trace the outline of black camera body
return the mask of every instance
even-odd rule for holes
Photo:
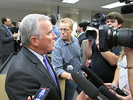
[[[94,27],[98,29],[99,25],[103,25],[106,24],[106,15],[105,15],[102,13],[99,13],[95,14],[95,15],[92,22],[87,26],[89,26]]]
[[[104,24],[106,24],[106,17],[105,15],[101,13],[97,13],[94,17],[93,22],[88,25],[96,28],[99,29],[99,48],[101,52],[107,51],[112,49],[112,48],[117,46],[120,45],[118,46],[123,46],[133,48],[133,29],[127,29],[129,28],[121,29],[115,29],[112,27]],[[131,2],[133,2],[133,0],[119,0],[120,2],[124,2],[128,5],[126,5],[121,8],[121,12],[124,14],[129,13],[133,13],[132,6],[133,8],[133,4],[128,4]],[[94,31],[87,30],[86,33],[86,38],[89,40],[95,40],[97,36],[96,31],[92,30]]]
[[[106,25],[100,25],[99,28],[99,48],[101,52],[107,51],[113,49],[111,48],[115,47],[119,45],[120,46],[124,46],[128,47],[133,48],[133,29],[127,29],[129,28],[121,29],[114,29],[113,27]]]

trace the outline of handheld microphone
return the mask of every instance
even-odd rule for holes
[[[103,83],[103,79],[102,81],[91,69],[90,70],[87,66],[83,65],[82,64],[81,68],[87,75],[101,86],[102,84],[103,86],[104,81]]]
[[[67,67],[67,71],[73,71],[74,69],[72,65],[68,65]]]
[[[90,82],[85,78],[77,72],[73,71],[71,74],[73,79],[74,79],[74,80],[79,86],[90,98],[95,99],[99,99],[100,97],[99,96],[99,92],[97,88]],[[100,100],[102,100],[101,98]]]
[[[101,86],[101,85],[105,85],[102,83],[104,83],[93,71],[84,65],[82,65],[81,69],[91,78]],[[123,96],[127,96],[127,94],[126,94],[119,88],[113,85],[112,87],[118,94]]]
[[[100,92],[110,100],[120,100],[116,95],[111,92],[110,92],[108,88],[104,86],[101,86],[99,89]]]

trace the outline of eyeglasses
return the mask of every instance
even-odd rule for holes
[[[69,29],[63,28],[65,29],[61,28],[60,27],[60,31],[64,31],[65,32],[69,31]]]

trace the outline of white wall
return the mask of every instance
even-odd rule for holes
[[[1,18],[5,16],[7,16],[11,18],[11,22],[12,21],[18,22],[17,21],[22,19],[22,18],[28,14],[33,13],[42,13],[40,12],[28,11],[24,10],[20,10],[8,9],[0,9],[0,25],[1,23]]]
[[[58,13],[56,12],[57,10],[57,6],[54,11],[54,7],[53,7],[50,13],[46,12],[39,12],[33,11],[23,10],[7,9],[1,9],[0,7],[0,26],[1,24],[1,19],[3,16],[7,16],[11,18],[11,22],[12,21],[18,22],[17,21],[22,19],[22,18],[28,14],[33,13],[37,13],[44,14],[46,15],[52,13],[50,14],[54,14]],[[93,17],[95,13],[96,15],[96,12],[94,12],[82,9],[79,11],[79,14],[71,14],[63,13],[63,12],[61,9],[63,9],[63,8],[60,9],[61,16],[61,18],[68,17],[73,19],[74,21],[74,31],[75,33],[75,29],[80,22],[85,21],[91,21],[92,15]],[[123,25],[124,28],[133,28],[133,20],[130,21],[125,19],[125,21]],[[59,26],[59,21],[58,19],[57,26]]]

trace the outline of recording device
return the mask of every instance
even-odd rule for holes
[[[113,90],[115,90],[118,94],[123,96],[127,96],[127,94],[121,90],[121,89],[114,85],[112,85]]]
[[[133,7],[133,4],[128,4],[126,5],[121,7],[121,14],[124,14],[133,13],[133,9],[132,11]]]
[[[109,91],[109,89],[104,86],[101,86],[99,89],[100,92],[110,100],[120,100],[116,95]]]
[[[114,47],[119,46],[117,45],[122,46],[133,48],[133,29],[124,28],[122,29],[115,29],[111,26],[107,25],[99,25],[99,50],[102,52],[110,50]],[[95,40],[97,36],[96,32],[95,30],[89,31],[91,30],[87,30],[86,33],[86,38],[89,40]]]
[[[97,13],[96,15],[95,13],[92,23],[90,23],[90,26],[97,28],[100,26],[98,25],[102,25],[106,24],[106,15],[105,15],[102,13]]]
[[[41,87],[37,92],[32,100],[45,100],[45,99],[48,95],[51,88],[50,86],[44,86],[46,87]]]
[[[115,29],[111,26],[107,25],[100,25],[99,28],[99,50],[102,52],[110,50],[114,47],[119,46],[117,45],[122,46],[133,48],[133,29],[124,28],[120,29]],[[89,40],[95,40],[97,35],[95,30],[94,30],[90,32],[90,30],[87,30],[86,35],[88,37],[85,37]]]
[[[129,28],[121,29],[115,29],[112,27],[104,24],[106,23],[104,21],[106,20],[104,16],[102,17],[96,17],[97,19],[100,18],[99,19],[103,18],[103,20],[98,24],[99,34],[99,47],[100,51],[104,52],[105,51],[111,50],[114,47],[120,45],[120,46],[124,46],[128,47],[133,48],[133,29],[127,29]],[[121,12],[122,14],[133,13],[132,7],[133,9],[133,4],[130,3],[133,2],[133,0],[118,0],[121,2],[125,2],[126,4],[126,5],[121,7]],[[86,37],[88,40],[93,40],[92,39],[95,40],[96,38],[96,32],[91,33],[87,30],[89,32],[86,32],[86,36],[88,37]],[[91,37],[91,39],[89,37],[90,35]],[[92,25],[90,25],[90,26],[94,26]],[[98,14],[97,16],[99,16]],[[95,26],[95,23],[94,25]]]
[[[99,77],[90,69],[84,65],[82,65],[81,68],[87,75],[97,83],[98,83],[99,86],[103,86],[104,84],[103,80],[99,79],[101,78]],[[119,88],[114,85],[112,87],[118,94],[123,96],[127,96],[127,94],[125,93]]]
[[[104,52],[105,51],[111,50],[111,49],[115,46],[121,45],[119,46],[124,46],[128,47],[133,48],[133,29],[127,29],[129,28],[121,29],[114,29],[113,27],[106,25],[100,25],[99,28],[99,47],[100,51]]]
[[[132,2],[133,2],[133,0],[119,0],[120,3],[125,2],[126,4]]]
[[[104,82],[102,82],[104,81],[100,79],[99,76],[98,76],[90,69],[86,66],[84,65],[82,65],[81,68],[88,76],[89,77],[95,81],[95,82],[99,84],[99,86],[103,85]]]
[[[133,4],[130,3],[133,2],[133,0],[118,0],[121,2],[119,3],[125,2],[126,5],[122,6],[121,9],[121,14],[124,14],[133,13],[132,7],[133,9]]]
[[[74,80],[79,86],[90,98],[95,99],[102,100],[100,96],[99,97],[99,92],[97,88],[90,82],[84,77],[77,72],[73,71],[71,74],[73,79],[74,79]]]
[[[67,71],[71,71],[70,72],[74,70],[73,66],[72,65],[68,65],[67,67]]]
[[[97,32],[94,30],[89,30],[87,27],[86,34],[86,39],[91,40],[95,40],[97,37]]]
[[[98,100],[103,100],[103,98],[99,95],[99,91],[110,100],[120,100],[117,96],[109,91],[108,88],[104,87],[106,86],[101,86],[99,89],[99,90],[89,81],[84,77],[77,72],[73,71],[71,74],[73,79],[74,79],[74,80],[80,87],[90,98]]]
[[[103,25],[106,24],[106,15],[102,13],[99,13],[95,14],[93,19],[92,22],[88,22],[87,26],[89,26],[94,27],[98,29],[99,25]]]

